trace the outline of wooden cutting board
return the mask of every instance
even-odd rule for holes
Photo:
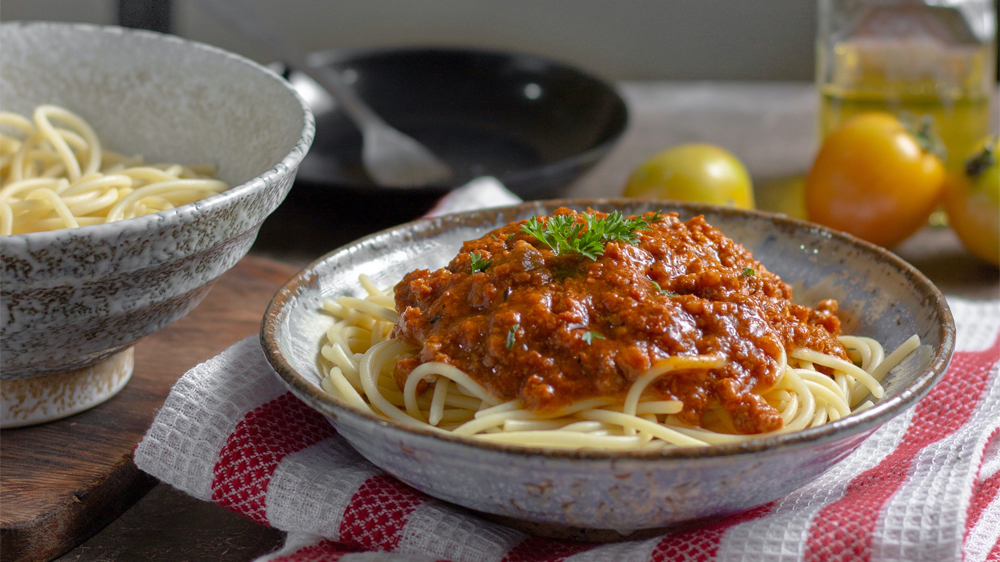
[[[0,549],[7,560],[48,560],[73,548],[114,520],[147,492],[157,481],[136,468],[131,452],[150,425],[157,409],[162,405],[173,383],[188,369],[212,357],[246,336],[257,334],[265,308],[280,286],[297,272],[293,267],[249,255],[218,279],[212,290],[198,307],[182,319],[137,343],[135,350],[135,367],[131,380],[119,394],[99,406],[69,418],[37,426],[0,431]]]

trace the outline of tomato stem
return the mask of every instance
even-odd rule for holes
[[[918,123],[915,117],[907,112],[902,112],[899,116],[900,121],[910,134],[914,137],[921,149],[928,153],[936,155],[943,163],[947,158],[947,149],[941,138],[935,129],[932,115],[922,115]]]
[[[968,177],[973,178],[978,176],[991,166],[997,162],[997,137],[994,137],[985,143],[983,149],[972,156],[965,162],[965,172]]]

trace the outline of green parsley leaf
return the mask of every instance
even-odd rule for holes
[[[638,243],[637,230],[649,230],[650,224],[641,217],[627,219],[618,211],[614,211],[603,219],[597,219],[590,215],[585,215],[588,225],[588,231],[595,230],[600,233],[601,237],[607,241],[619,241],[634,245]]]
[[[607,338],[595,332],[588,331],[583,334],[582,339],[587,342],[588,345],[591,345],[594,338],[603,340]]]
[[[545,222],[541,221],[535,216],[522,226],[522,231],[532,235],[537,239],[547,245],[558,255],[562,253],[571,251],[573,248],[571,240],[576,241],[582,225],[574,224],[573,216],[564,215],[551,217]]]
[[[511,327],[507,334],[506,347],[508,350],[512,349],[515,343],[516,333],[520,326],[519,323]]]
[[[665,290],[661,288],[657,282],[650,279],[651,283],[656,287],[657,291],[669,297],[676,297],[680,295],[671,291]]]
[[[755,275],[755,270],[749,267],[744,267],[740,275],[740,277],[756,276]]]
[[[603,253],[606,242],[616,241],[636,245],[639,240],[637,230],[650,230],[650,222],[641,217],[625,219],[620,211],[615,211],[600,220],[593,214],[584,214],[587,230],[583,231],[583,225],[576,223],[572,215],[551,216],[544,222],[534,217],[522,225],[522,231],[531,235],[548,246],[558,255],[566,253],[578,253],[594,261]],[[657,212],[651,219],[655,222],[663,218]]]
[[[473,274],[484,270],[492,264],[492,260],[488,261],[481,257],[479,253],[473,251],[470,255],[472,271]]]

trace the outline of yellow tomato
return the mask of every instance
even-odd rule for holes
[[[851,118],[825,140],[806,179],[806,207],[810,220],[854,235],[885,247],[895,246],[923,226],[939,201],[945,180],[945,169],[939,157],[925,149],[919,140],[894,116],[883,113],[864,113]]]
[[[699,202],[753,209],[754,201],[751,179],[741,162],[729,152],[717,146],[706,144],[686,144],[669,149],[650,158],[635,170],[625,186],[624,197],[652,198]]]
[[[949,180],[945,189],[945,205],[949,218],[949,222],[965,246],[971,253],[996,265],[1000,265],[1000,164],[998,164],[998,139],[995,137],[981,142],[979,147],[967,161],[963,173],[954,174]]]

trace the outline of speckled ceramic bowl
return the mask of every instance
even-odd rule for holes
[[[851,452],[877,427],[915,403],[942,376],[954,347],[954,321],[943,296],[922,274],[887,251],[857,239],[800,221],[759,212],[688,204],[595,200],[536,203],[421,220],[370,236],[325,256],[292,279],[274,298],[263,320],[262,343],[270,362],[294,393],[329,418],[340,434],[373,463],[427,494],[476,510],[512,518],[562,526],[628,531],[666,526],[686,520],[740,511],[772,500],[806,484]],[[740,444],[646,452],[559,451],[506,446],[405,428],[340,403],[320,390],[317,359],[323,334],[333,321],[320,310],[324,297],[363,294],[356,277],[364,272],[379,286],[390,286],[412,269],[443,267],[463,242],[507,222],[549,213],[562,204],[576,209],[621,210],[627,215],[656,210],[679,212],[683,219],[703,213],[709,222],[752,251],[757,259],[793,286],[798,302],[813,305],[823,298],[838,298],[845,332],[874,337],[891,350],[916,333],[923,343],[885,378],[886,397],[871,409],[819,428]]]
[[[207,294],[214,280],[238,261],[250,247],[263,220],[277,207],[290,189],[296,170],[314,138],[314,120],[308,108],[286,81],[252,61],[212,47],[157,33],[85,25],[42,23],[6,23],[0,26],[0,85],[3,109],[29,115],[41,103],[60,104],[79,114],[94,127],[107,149],[144,156],[148,162],[217,163],[217,176],[234,187],[202,201],[157,214],[112,223],[57,231],[0,237],[0,379],[7,381],[81,369],[116,354],[137,340],[184,316]]]

